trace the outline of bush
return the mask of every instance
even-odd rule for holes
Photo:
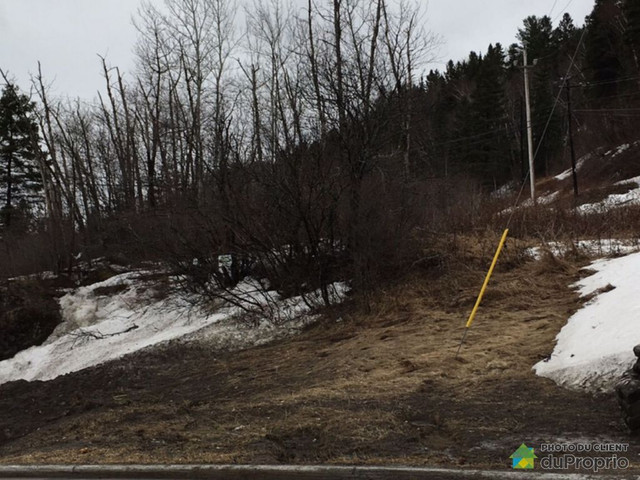
[[[0,303],[0,360],[11,358],[17,353],[29,347],[42,344],[50,335],[61,320],[58,304],[50,293],[35,281],[24,285],[9,285],[0,289],[1,298]]]

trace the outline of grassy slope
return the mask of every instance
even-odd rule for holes
[[[570,438],[606,438],[633,443],[629,458],[638,458],[640,443],[628,437],[612,395],[597,396],[567,391],[532,374],[531,366],[551,352],[556,334],[580,302],[569,286],[578,276],[577,268],[557,261],[521,262],[516,248],[510,247],[502,259],[460,357],[454,358],[463,327],[483,278],[496,239],[492,237],[470,241],[446,267],[447,275],[424,274],[382,291],[366,309],[348,305],[328,313],[325,320],[297,338],[233,354],[215,353],[205,346],[189,348],[170,346],[160,351],[145,353],[44,383],[17,382],[0,387],[0,463],[62,462],[71,463],[113,462],[384,463],[460,465],[507,467],[509,455],[523,442],[551,441],[560,435]]]

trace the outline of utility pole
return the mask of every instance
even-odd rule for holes
[[[524,98],[521,94],[519,101],[520,131],[520,163],[521,181],[525,182],[526,176],[527,168],[526,166],[527,160],[525,159],[526,155],[525,139],[526,135],[526,124],[525,103]]]
[[[571,160],[573,183],[574,197],[578,197],[578,186],[575,155],[573,137],[572,103],[571,102],[571,80],[570,76],[565,78],[566,93],[567,97],[568,115],[569,140],[571,156]]]
[[[531,199],[534,205],[536,204],[535,189],[535,179],[534,162],[533,143],[532,126],[530,102],[529,76],[528,71],[536,62],[532,66],[528,66],[526,45],[523,45],[523,59],[524,63],[523,67],[524,73],[525,97],[526,109],[527,131],[529,166]]]

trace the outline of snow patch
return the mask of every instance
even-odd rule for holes
[[[614,183],[615,186],[633,184],[640,186],[640,176],[636,176],[631,178],[619,181]]]
[[[277,292],[265,290],[260,282],[249,278],[237,285],[235,291],[236,305],[224,305],[213,312],[177,291],[177,279],[169,279],[168,291],[161,296],[148,276],[152,272],[136,271],[117,275],[103,282],[76,289],[59,299],[63,321],[43,345],[26,349],[10,359],[0,362],[0,384],[16,380],[47,380],[122,357],[130,353],[171,341],[203,341],[227,349],[244,348],[293,334],[318,318],[310,314],[311,310],[322,303],[320,292],[315,292],[304,296],[281,299]],[[335,283],[329,287],[329,298],[334,304],[342,301],[349,289],[345,283]],[[241,320],[247,308],[253,312],[251,323]]]
[[[517,186],[515,182],[508,182],[492,192],[491,195],[494,198],[506,198],[515,192]]]
[[[572,169],[570,168],[555,176],[554,179],[559,180],[557,181],[562,181],[572,176]],[[591,154],[587,154],[579,159],[576,163],[576,171],[580,169],[584,164],[585,162],[591,158]]]
[[[557,257],[561,257],[572,251],[576,250],[585,255],[591,257],[614,256],[626,255],[640,250],[640,243],[636,240],[604,239],[599,239],[595,240],[579,240],[572,243],[562,242],[547,242],[544,247],[532,247],[525,250],[525,254],[535,260],[540,260],[543,256],[545,250],[547,250]]]
[[[576,208],[576,211],[581,214],[605,213],[611,209],[628,206],[640,205],[640,188],[636,188],[622,194],[612,194],[601,201],[596,203],[586,204],[581,205]]]
[[[559,198],[560,192],[556,191],[549,194],[536,197],[536,204],[541,205],[546,205],[550,204]],[[524,200],[521,204],[516,207],[516,209],[524,207],[533,207],[533,202],[531,198],[527,198],[529,199]],[[514,207],[509,207],[501,211],[500,211],[498,215],[505,215],[510,214],[514,211]]]
[[[638,296],[637,279],[640,272],[640,253],[634,253],[621,258],[596,260],[588,268],[597,272],[575,284],[581,296],[594,296],[584,307],[574,314],[556,337],[557,343],[550,358],[536,364],[533,368],[538,375],[549,378],[561,385],[573,388],[608,391],[612,389],[624,371],[630,368],[634,360],[633,347],[640,342],[640,297]]]
[[[549,204],[556,200],[559,196],[559,192],[557,191],[546,195],[544,195],[537,198],[537,202],[540,204],[544,205]],[[530,198],[528,202],[531,202]]]
[[[614,158],[630,148],[631,144],[622,144],[615,148],[615,149],[607,151],[604,156],[609,156],[612,158]]]

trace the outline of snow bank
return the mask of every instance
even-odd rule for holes
[[[536,198],[536,204],[541,205],[548,205],[552,203],[558,199],[561,193],[557,191],[546,195],[541,195]],[[528,198],[519,205],[515,207],[517,209],[524,207],[533,207],[533,202],[531,198]],[[500,215],[506,215],[511,214],[514,210],[514,207],[509,207],[497,213]]]
[[[555,176],[554,179],[559,180],[557,181],[562,181],[568,178],[572,175],[572,168],[570,168]],[[586,156],[580,158],[576,163],[576,170],[577,170],[581,169],[585,162],[589,160],[592,156],[591,154],[584,155]]]
[[[640,187],[640,176],[636,176],[631,178],[619,181],[614,183],[615,186],[622,185],[635,184]]]
[[[535,365],[534,369],[537,375],[549,378],[563,386],[593,390],[610,390],[625,370],[631,367],[634,360],[633,347],[640,342],[640,297],[638,293],[638,279],[640,275],[640,253],[634,253],[621,258],[596,260],[588,268],[597,272],[575,284],[582,296],[594,296],[589,302],[569,319],[556,338],[557,344],[550,358]]]
[[[593,258],[605,256],[614,256],[625,255],[636,252],[640,250],[640,243],[636,240],[604,239],[593,239],[589,240],[578,240],[572,243],[562,242],[547,242],[544,247],[533,247],[525,249],[525,254],[536,260],[541,260],[545,250],[549,250],[553,255],[561,257],[571,251],[576,250],[583,254]]]
[[[168,293],[159,295],[148,272],[137,271],[117,275],[103,282],[76,289],[60,299],[63,321],[43,345],[25,350],[10,359],[0,362],[0,384],[16,380],[46,380],[122,357],[130,353],[173,340],[188,341],[206,341],[228,349],[243,348],[292,334],[316,319],[308,312],[321,301],[318,293],[300,297],[281,299],[276,292],[264,290],[256,280],[248,279],[237,286],[234,293],[243,307],[257,309],[252,326],[239,321],[238,316],[245,311],[239,306],[225,306],[212,313],[204,308],[194,305],[193,298],[187,298],[175,288],[175,279],[168,285]],[[342,282],[331,285],[331,300],[336,303],[342,300],[349,288]]]
[[[612,159],[629,149],[631,145],[629,144],[622,144],[615,148],[615,149],[607,151],[604,155],[606,157],[610,156]],[[636,143],[633,144],[636,145]]]
[[[576,208],[576,211],[581,214],[604,213],[614,208],[618,208],[624,206],[631,206],[640,205],[640,188],[634,188],[623,194],[612,194],[599,202],[581,205]],[[633,179],[630,179],[624,183],[633,183]]]

